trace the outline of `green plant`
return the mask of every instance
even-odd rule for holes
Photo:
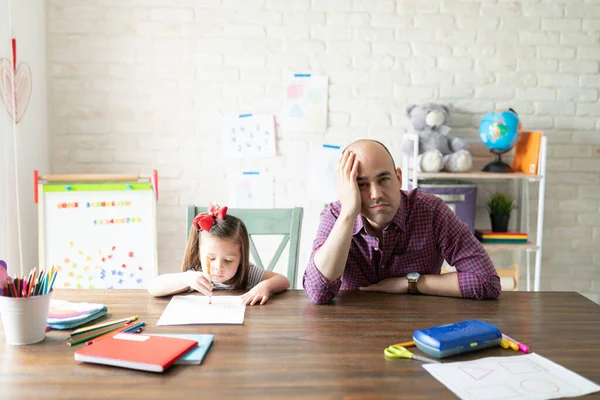
[[[510,213],[514,206],[514,198],[510,197],[503,193],[497,193],[492,196],[488,202],[487,207],[490,215],[495,216],[506,216],[510,215]]]

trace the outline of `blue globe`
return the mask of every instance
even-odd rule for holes
[[[490,112],[485,115],[480,123],[479,130],[479,136],[484,145],[494,152],[499,153],[503,153],[510,150],[519,139],[521,131],[521,124],[516,113],[511,110],[507,111],[500,110]]]

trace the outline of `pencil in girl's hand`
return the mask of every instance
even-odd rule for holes
[[[206,258],[207,273],[209,276],[212,283],[212,277],[210,269],[210,259],[208,255]],[[209,305],[212,304],[212,295],[210,295],[209,298],[208,303]]]

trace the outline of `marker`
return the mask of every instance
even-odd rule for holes
[[[520,350],[520,351],[525,353],[529,353],[530,351],[529,347],[513,339],[507,335],[503,334],[502,334],[504,338],[505,339],[512,343],[514,343],[517,347],[517,349],[516,349],[511,345],[511,347],[515,350]]]

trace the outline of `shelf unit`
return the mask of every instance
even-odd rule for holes
[[[539,291],[541,283],[543,228],[544,208],[546,177],[547,138],[543,135],[541,140],[537,176],[524,173],[494,173],[482,172],[450,173],[446,172],[434,173],[417,172],[418,138],[416,134],[406,134],[405,138],[413,141],[413,157],[403,157],[402,162],[402,188],[407,191],[410,183],[412,188],[418,188],[420,180],[469,180],[474,182],[481,181],[512,181],[516,186],[517,196],[519,200],[517,230],[525,232],[531,232],[531,219],[529,195],[529,186],[531,182],[537,184],[538,192],[536,234],[535,242],[529,242],[525,244],[484,244],[485,249],[491,251],[524,251],[526,255],[526,274],[527,290],[531,291],[531,269],[530,254],[535,253],[533,291]]]

